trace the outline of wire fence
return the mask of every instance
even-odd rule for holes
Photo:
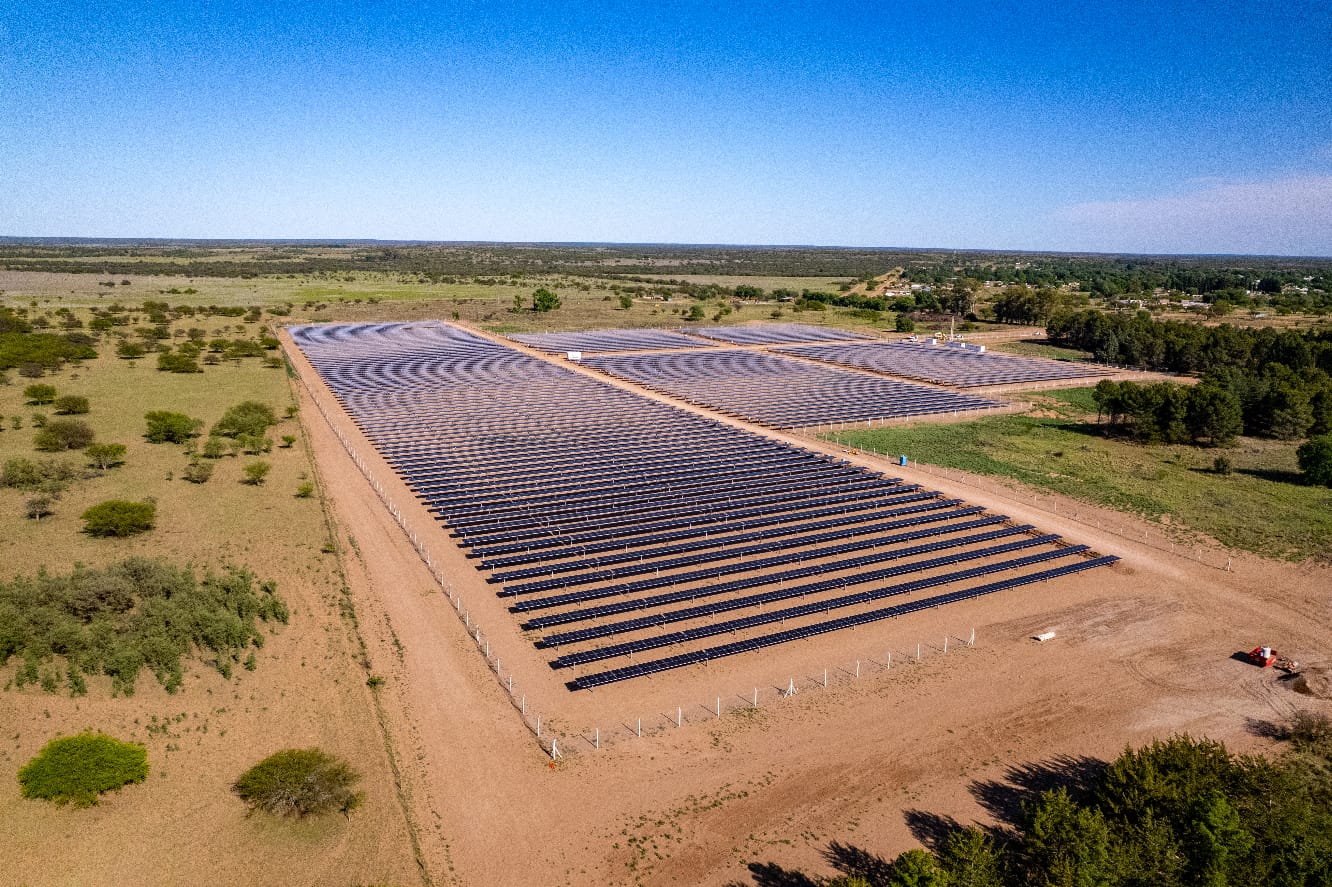
[[[537,705],[529,702],[523,685],[516,681],[516,674],[512,669],[505,671],[498,644],[492,649],[492,639],[482,631],[481,625],[473,618],[461,595],[436,563],[419,535],[372,471],[370,465],[331,416],[318,393],[299,371],[297,377],[330,429],[410,543],[439,587],[445,594],[477,649],[483,656],[488,670],[506,694],[521,720],[541,746],[555,758],[561,756],[556,739],[549,731],[549,721],[545,721],[546,733],[543,737],[543,717]]]

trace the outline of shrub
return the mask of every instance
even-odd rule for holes
[[[53,459],[35,461],[20,457],[7,460],[0,472],[0,487],[54,493],[64,489],[77,473],[75,467],[67,463]]]
[[[182,478],[190,483],[199,484],[205,483],[210,479],[214,469],[214,463],[205,462],[195,459],[190,464],[181,474]]]
[[[263,484],[267,475],[271,469],[271,465],[264,461],[258,461],[247,464],[243,469],[244,476],[242,483],[255,486]]]
[[[184,353],[175,353],[165,352],[160,354],[158,358],[157,369],[161,371],[176,373],[199,373],[204,372],[194,357]]]
[[[300,817],[337,810],[347,813],[359,805],[364,795],[353,789],[360,776],[345,762],[317,748],[280,750],[248,770],[233,784],[233,790],[252,810],[260,810],[277,815],[292,815]]]
[[[895,320],[895,331],[905,333],[913,333],[915,330],[915,322],[911,317],[905,314],[898,314]]]
[[[159,443],[167,442],[176,443],[183,443],[196,436],[203,424],[201,420],[195,419],[181,413],[166,411],[153,411],[144,415],[147,425],[145,436],[150,442]]]
[[[627,295],[621,295],[619,298],[619,305],[621,309],[628,310],[632,308],[633,304],[633,300],[631,296]]]
[[[1225,476],[1231,474],[1233,469],[1231,460],[1226,456],[1217,456],[1213,462],[1213,469],[1214,473]]]
[[[221,458],[225,454],[227,447],[227,443],[223,438],[211,436],[205,440],[201,454],[204,458],[215,459]]]
[[[281,438],[281,448],[291,448],[296,441],[296,437],[293,435],[283,435]]]
[[[87,447],[84,452],[88,457],[92,466],[102,470],[118,465],[123,464],[126,451],[126,446],[122,444],[104,443],[106,444],[94,444]]]
[[[57,391],[54,386],[47,384],[34,384],[26,387],[24,391],[24,397],[28,403],[36,405],[43,405],[52,403],[56,399]]]
[[[81,420],[59,419],[48,422],[37,434],[34,439],[34,445],[39,450],[51,452],[86,448],[92,443],[95,435],[91,427]]]
[[[66,415],[87,414],[91,410],[88,397],[73,395],[65,395],[56,399],[53,404],[57,414]]]
[[[696,303],[691,306],[689,311],[685,318],[686,320],[695,321],[703,320],[705,316],[705,311],[703,305]]]
[[[552,291],[543,287],[536,290],[533,294],[532,308],[534,312],[542,313],[557,309],[561,306],[561,301],[558,295]]]
[[[39,429],[44,428],[46,425],[48,420],[46,414],[39,412],[32,413],[31,421],[32,427]]]
[[[1311,438],[1297,449],[1297,460],[1306,482],[1310,484],[1332,487],[1332,433]]]
[[[155,522],[156,508],[152,502],[136,502],[124,500],[108,500],[86,510],[82,515],[85,525],[85,532],[92,536],[105,537],[124,537],[144,532],[153,528]]]
[[[146,751],[142,745],[123,742],[101,733],[86,732],[73,736],[56,738],[47,743],[39,754],[18,772],[23,797],[51,800],[61,805],[71,802],[82,807],[96,804],[98,795],[134,783],[142,782],[148,774]]]
[[[146,355],[146,349],[144,345],[135,342],[125,341],[119,344],[117,348],[117,354],[121,359],[131,360],[141,358]]]
[[[51,496],[43,495],[29,498],[25,503],[25,515],[28,519],[39,520],[53,513],[52,507],[54,500]]]
[[[233,438],[237,438],[243,435],[262,435],[270,427],[277,423],[277,419],[272,409],[266,405],[255,401],[245,401],[228,409],[214,426],[209,434]]]
[[[102,569],[77,568],[67,575],[40,574],[0,583],[0,668],[14,655],[24,659],[14,678],[18,685],[39,681],[39,666],[59,655],[65,659],[71,691],[79,692],[78,674],[104,674],[111,677],[113,692],[132,694],[141,668],[149,667],[169,693],[178,689],[183,678],[182,659],[196,650],[213,652],[219,672],[265,642],[258,622],[288,622],[288,609],[270,581],[255,586],[253,574],[235,568],[197,578],[192,570],[175,567],[163,561],[131,558]]]

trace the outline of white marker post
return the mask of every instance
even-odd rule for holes
[[[677,727],[682,727],[682,707],[677,707]]]

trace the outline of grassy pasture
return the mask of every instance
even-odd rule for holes
[[[833,437],[844,445],[902,454],[923,462],[1006,479],[1141,516],[1170,526],[1194,528],[1233,548],[1284,558],[1327,557],[1332,536],[1332,490],[1299,484],[1294,442],[1244,438],[1234,447],[1213,450],[1186,446],[1147,446],[1104,438],[1097,432],[1090,388],[1033,394],[1036,408],[1027,415],[995,417],[959,424],[937,424],[840,433]],[[1211,471],[1214,458],[1225,454],[1234,465],[1228,477]]]

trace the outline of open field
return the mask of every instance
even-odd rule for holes
[[[96,567],[132,555],[158,556],[204,568],[234,563],[276,582],[291,611],[290,624],[271,631],[253,672],[239,669],[226,681],[205,661],[188,662],[183,689],[169,695],[145,668],[131,698],[111,698],[109,678],[90,678],[86,698],[9,685],[0,694],[0,722],[6,726],[0,752],[0,846],[5,847],[4,883],[53,884],[307,883],[420,882],[412,846],[354,626],[347,618],[339,560],[320,551],[330,536],[319,498],[296,499],[295,487],[316,473],[297,420],[285,420],[269,434],[300,437],[293,449],[276,448],[263,458],[274,466],[264,487],[241,485],[241,466],[255,457],[223,457],[209,482],[197,486],[179,478],[188,461],[179,445],[147,443],[142,437],[146,410],[177,410],[213,423],[231,403],[256,398],[282,412],[293,400],[286,373],[250,359],[188,376],[157,372],[151,360],[122,361],[105,345],[100,358],[45,378],[62,393],[88,395],[92,409],[85,418],[102,441],[127,445],[126,464],[74,484],[54,505],[54,515],[36,522],[21,516],[28,492],[0,489],[0,560],[4,574],[68,571],[76,562]],[[297,823],[248,816],[228,787],[245,768],[280,747],[317,745],[355,761],[369,796],[361,815]],[[151,771],[146,783],[109,795],[91,810],[64,809],[20,798],[14,772],[51,738],[91,727],[146,744]],[[157,529],[131,539],[95,539],[83,534],[78,516],[89,505],[113,497],[157,500]],[[47,409],[23,405],[22,389],[29,379],[0,388],[0,459],[48,456],[33,452],[32,414]],[[13,662],[0,673],[0,685],[11,683]],[[54,456],[83,466],[82,453]],[[23,416],[23,428],[13,429],[12,416]]]
[[[1299,443],[1243,437],[1234,447],[1210,449],[1182,445],[1149,447],[1103,437],[1095,426],[1095,407],[1087,388],[1026,395],[1038,405],[1027,415],[988,418],[960,424],[935,424],[840,433],[834,439],[847,445],[881,452],[906,454],[912,459],[969,472],[1008,479],[1087,502],[1137,514],[1173,530],[1186,540],[1192,527],[1226,547],[1291,559],[1326,556],[1332,533],[1332,489],[1301,485],[1294,456]],[[1233,463],[1232,475],[1220,475],[1211,470],[1217,455],[1227,456]]]

